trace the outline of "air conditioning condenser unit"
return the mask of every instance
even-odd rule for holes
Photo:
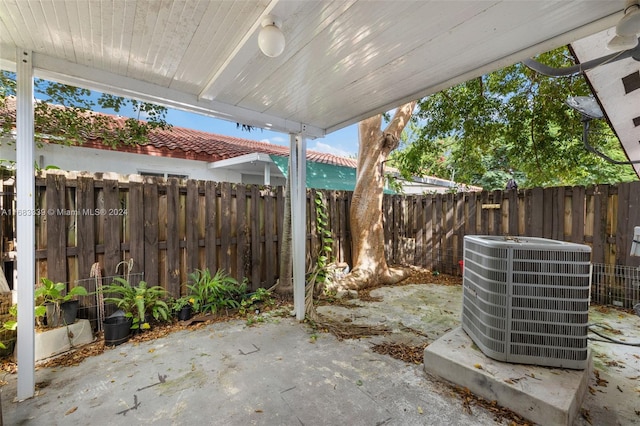
[[[590,281],[590,261],[591,251],[590,246],[534,237],[464,236],[464,261],[462,327],[484,354],[499,361],[576,369],[585,369],[588,363],[587,336]]]

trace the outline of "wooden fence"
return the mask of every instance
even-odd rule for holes
[[[93,262],[99,262],[105,275],[114,275],[120,261],[133,259],[133,272],[144,272],[146,282],[163,286],[174,296],[184,292],[188,274],[197,268],[223,269],[239,280],[247,278],[251,288],[272,286],[277,279],[284,201],[282,188],[187,180],[148,178],[123,178],[116,175],[76,175],[51,172],[36,178],[36,255],[38,276],[71,283],[88,278]],[[390,263],[413,265],[452,274],[459,274],[459,262],[463,256],[463,237],[467,234],[533,236],[590,244],[593,262],[614,265],[640,266],[640,258],[629,256],[633,227],[640,225],[640,181],[610,186],[540,188],[521,190],[411,196],[389,195],[384,198],[383,208],[387,257]],[[338,261],[352,264],[348,215],[351,193],[343,191],[323,191],[334,241],[332,254]],[[5,272],[13,266],[11,249],[14,215],[6,213],[12,201],[3,196],[2,234]],[[309,189],[307,198],[308,262],[319,249],[314,203],[317,191]],[[13,181],[6,181],[2,193],[8,194]]]
[[[455,272],[463,255],[463,235],[501,235],[541,237],[590,245],[592,249],[592,262],[611,265],[640,266],[640,257],[630,257],[630,247],[634,226],[640,226],[640,181],[615,185],[602,185],[587,187],[559,187],[531,189],[418,196],[387,196],[384,201],[385,225],[388,258],[395,263],[412,264],[449,273]]]

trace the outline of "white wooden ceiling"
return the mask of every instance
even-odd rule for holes
[[[587,77],[599,102],[624,148],[628,158],[632,161],[640,161],[640,56],[637,61],[632,57],[625,59],[604,64],[586,72]],[[579,40],[571,44],[576,56],[581,63],[612,54],[606,47],[607,43],[613,36],[615,30],[609,29]],[[640,177],[640,164],[634,164],[635,171]]]
[[[32,52],[37,76],[93,89],[136,98],[283,132],[305,132],[310,137],[319,137],[359,120],[515,62],[612,27],[622,15],[625,0],[509,0],[405,1],[341,0],[337,1],[243,0],[234,1],[186,0],[0,0],[0,64],[3,69],[14,69],[18,49]],[[256,42],[262,16],[272,13],[282,19],[287,44],[282,56],[270,59],[260,52]]]

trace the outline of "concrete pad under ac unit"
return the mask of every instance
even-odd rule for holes
[[[574,370],[508,363],[493,360],[482,353],[464,331],[459,326],[425,348],[424,355],[424,368],[426,372],[452,383],[469,389],[472,393],[490,401],[494,401],[535,423],[548,426],[561,425],[571,425],[579,414],[587,389],[592,366],[590,350],[588,356],[588,367],[583,370]]]

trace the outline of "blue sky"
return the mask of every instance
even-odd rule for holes
[[[175,126],[201,130],[207,132],[282,145],[289,145],[289,134],[258,129],[249,132],[236,128],[236,123],[178,110],[169,109],[166,118],[167,122]],[[321,138],[307,140],[307,149],[343,156],[356,156],[358,147],[357,125],[352,125]]]

